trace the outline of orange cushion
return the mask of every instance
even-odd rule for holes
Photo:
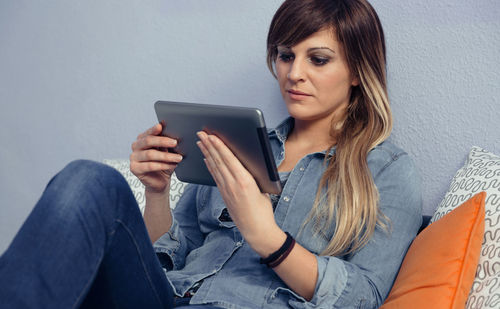
[[[382,309],[398,308],[464,308],[473,282],[479,257],[484,230],[484,207],[486,192],[480,192],[449,213],[423,230],[415,239],[411,245],[405,257],[393,287]]]

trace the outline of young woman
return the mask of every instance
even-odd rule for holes
[[[145,307],[156,308],[189,305],[204,308],[375,308],[381,305],[388,294],[409,244],[416,234],[421,222],[420,188],[415,168],[407,154],[386,140],[390,135],[392,122],[386,86],[384,31],[375,12],[366,0],[286,0],[272,19],[267,41],[268,65],[277,79],[290,117],[268,134],[284,187],[280,197],[261,193],[253,178],[217,136],[199,132],[199,146],[206,158],[206,163],[218,187],[189,185],[172,214],[168,202],[170,178],[182,156],[163,150],[175,146],[176,140],[160,136],[162,128],[159,124],[138,136],[132,147],[131,170],[146,186],[146,206],[143,221],[127,184],[117,172],[96,163],[81,161],[70,164],[50,182],[43,196],[3,257],[0,266],[0,301],[10,307]]]

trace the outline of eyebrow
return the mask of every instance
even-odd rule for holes
[[[311,48],[310,48],[306,51],[310,52],[318,50],[328,50],[335,54],[335,51],[328,47],[313,47]],[[280,47],[284,49],[291,50],[292,48],[293,47],[285,46],[278,46],[277,48],[279,49]]]
[[[331,51],[333,53],[335,53],[335,51],[328,47],[316,47],[308,49],[308,52],[317,50],[321,50],[325,49]]]

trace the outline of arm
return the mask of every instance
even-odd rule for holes
[[[309,301],[311,300],[314,294],[318,276],[318,265],[316,256],[300,245],[301,244],[296,243],[292,250],[285,260],[273,269],[276,273],[286,284],[289,288]],[[280,248],[286,238],[284,232],[278,228],[271,236],[262,239],[259,243],[255,242],[253,248],[261,257],[267,257]]]
[[[381,304],[389,291],[405,253],[416,233],[421,219],[421,196],[415,170],[407,155],[398,157],[385,155],[386,162],[382,162],[380,170],[373,171],[375,183],[380,193],[380,209],[391,220],[391,229],[389,233],[377,228],[370,242],[360,250],[351,256],[343,257],[317,256],[297,244],[287,258],[274,270],[291,290],[309,301],[306,308],[328,303],[334,308],[353,307],[357,306],[371,308]],[[266,257],[276,250],[284,243],[285,235],[276,225],[269,200],[264,198],[248,173],[216,137],[200,134],[201,148],[205,155],[208,167],[215,179],[233,220],[248,243],[262,257]]]
[[[160,136],[162,129],[162,124],[157,124],[137,137],[136,141],[132,145],[132,153],[130,156],[130,167],[131,171],[145,186],[145,190],[146,204],[144,214],[144,218],[147,229],[152,242],[155,242],[158,238],[169,230],[172,224],[172,216],[170,210],[169,201],[170,178],[178,163],[182,160],[182,156],[168,151],[167,149],[176,145],[177,140],[166,137]]]
[[[225,145],[215,136],[209,136],[203,132],[199,134],[200,140],[198,144],[206,159],[207,167],[214,178],[225,202],[231,217],[247,242],[262,257],[266,257],[280,248],[287,236],[276,224],[271,204],[268,195],[261,193],[254,179]],[[274,269],[283,281],[298,294],[307,299],[311,299],[316,285],[317,277],[316,257],[297,243],[285,261]]]
[[[197,203],[199,192],[199,185],[188,184],[185,189],[183,194],[172,212],[172,220],[168,230],[167,230],[154,242],[154,248],[164,267],[168,269],[180,269],[184,267],[186,257],[193,249],[202,245],[204,239],[204,235],[200,230],[197,214]]]
[[[170,210],[169,197],[168,193],[170,185],[165,192],[159,193],[151,192],[146,189],[145,196],[146,200],[144,212],[144,219],[150,238],[153,243],[159,239],[162,235],[168,232],[171,227],[172,223],[172,215]]]
[[[181,199],[177,205],[173,216],[170,208],[169,195],[171,176],[176,166],[183,159],[180,155],[169,152],[168,148],[175,147],[177,140],[161,136],[162,124],[157,124],[137,137],[136,141],[132,145],[132,153],[130,157],[130,169],[141,181],[145,186],[146,205],[144,212],[144,219],[150,238],[161,261],[165,261],[165,267],[181,268],[184,264],[186,255],[195,247],[201,245],[203,238],[196,219],[196,205],[197,187],[192,185],[187,186]]]

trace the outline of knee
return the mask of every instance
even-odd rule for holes
[[[109,173],[114,174],[115,172],[119,174],[117,170],[107,165],[96,161],[81,159],[78,160],[75,160],[66,165],[63,169],[63,171],[69,170],[71,172],[88,171],[95,174],[107,174]]]
[[[61,186],[71,191],[76,192],[89,189],[90,188],[97,188],[104,189],[112,187],[115,188],[120,188],[129,187],[122,175],[115,169],[102,163],[88,160],[75,160],[70,163],[58,174],[50,181],[59,187]]]
[[[97,230],[100,236],[103,231],[109,231],[114,225],[115,220],[123,213],[124,205],[133,204],[134,198],[126,181],[118,171],[111,167],[101,163],[85,160],[78,160],[70,163],[57,174],[50,182],[36,206],[35,211],[44,216],[59,229],[74,229],[79,226],[87,233],[95,234]]]
[[[124,198],[133,197],[128,184],[120,172],[109,166],[98,162],[86,160],[77,160],[70,163],[57,174],[50,182],[47,188],[47,192],[55,194],[63,209],[75,209],[79,205],[88,211],[104,208],[108,210],[112,209],[113,205],[117,205],[117,201]]]

